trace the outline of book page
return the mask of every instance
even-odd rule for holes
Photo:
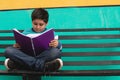
[[[25,35],[19,31],[15,28],[12,30],[18,33],[23,36],[29,37],[30,39],[30,37]]]

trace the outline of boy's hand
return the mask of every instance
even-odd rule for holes
[[[50,48],[51,47],[52,47],[56,48],[58,45],[58,41],[59,40],[55,39],[53,40],[49,43]]]
[[[17,43],[13,45],[13,47],[18,48],[20,48],[20,45]]]

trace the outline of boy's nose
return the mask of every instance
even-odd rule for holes
[[[35,26],[38,28],[40,28],[40,26],[38,25]]]

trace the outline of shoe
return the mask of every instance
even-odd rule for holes
[[[51,72],[59,70],[63,65],[63,61],[60,59],[58,58],[54,60],[49,62],[45,63],[45,69],[43,70],[47,71],[51,71]]]
[[[8,58],[7,58],[4,63],[5,67],[9,70],[11,69],[15,69],[16,67],[15,63],[11,60]]]

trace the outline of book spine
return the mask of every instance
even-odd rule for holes
[[[36,55],[33,42],[31,37],[31,43],[34,55],[36,56]]]

